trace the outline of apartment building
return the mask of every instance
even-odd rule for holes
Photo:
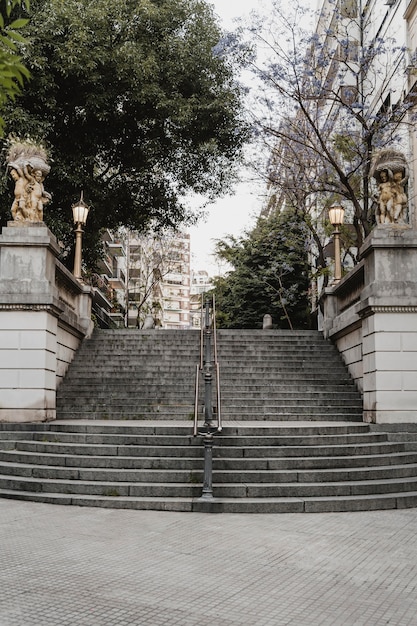
[[[135,327],[141,328],[148,325],[163,328],[188,328],[190,324],[190,238],[188,234],[180,233],[170,233],[143,235],[122,228],[117,234],[107,230],[103,237],[104,254],[100,266],[100,276],[94,280],[106,295],[108,316],[116,326]],[[102,309],[106,305],[103,300]]]

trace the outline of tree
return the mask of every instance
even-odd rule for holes
[[[269,51],[266,63],[253,62],[253,70],[260,79],[264,88],[258,101],[262,103],[264,113],[255,120],[259,134],[268,146],[270,161],[268,174],[274,202],[279,206],[293,206],[305,215],[305,220],[317,245],[320,264],[324,264],[322,235],[320,227],[328,207],[335,202],[345,202],[355,231],[354,243],[358,249],[374,225],[373,186],[370,167],[375,153],[386,146],[395,147],[404,145],[414,97],[412,92],[403,98],[406,79],[397,72],[406,47],[389,36],[375,35],[372,23],[377,9],[368,3],[361,12],[355,0],[328,0],[318,19],[316,31],[312,34],[301,29],[303,10],[296,4],[293,14],[282,10],[276,1],[273,18],[274,28],[259,24],[251,29],[251,37]]]
[[[63,242],[72,243],[70,207],[83,188],[84,195],[93,205],[84,242],[91,251],[101,228],[116,228],[121,225],[142,231],[151,223],[164,227],[176,226],[192,217],[183,198],[189,191],[214,195],[224,192],[234,173],[235,163],[246,135],[240,116],[241,96],[234,80],[232,65],[224,55],[216,55],[214,51],[221,35],[210,6],[201,0],[67,0],[32,0],[31,18],[25,32],[29,42],[20,51],[31,73],[32,79],[17,103],[5,112],[7,132],[43,143],[53,160],[51,173],[45,184],[54,197],[44,219]],[[1,190],[2,222],[7,219],[7,207],[10,194],[4,179]]]
[[[127,285],[124,300],[126,312],[126,325],[129,325],[129,305],[133,303],[136,313],[136,327],[142,328],[147,316],[151,315],[158,326],[161,322],[161,316],[164,306],[164,295],[163,284],[168,274],[174,271],[178,264],[175,253],[179,238],[179,234],[173,231],[166,230],[162,232],[150,232],[145,234],[136,232],[125,232],[126,260],[126,281]]]
[[[0,5],[0,111],[2,111],[9,100],[14,101],[17,95],[21,93],[21,89],[24,83],[24,80],[29,78],[29,73],[27,69],[23,64],[21,58],[17,52],[19,43],[26,43],[19,31],[27,25],[28,19],[14,19],[12,15],[14,8],[22,6],[29,10],[29,0],[4,0]],[[4,119],[0,115],[0,135],[3,135],[4,125]]]
[[[294,211],[285,211],[267,218],[260,218],[255,228],[245,236],[239,239],[232,237],[218,242],[217,251],[218,256],[232,265],[233,269],[228,275],[214,279],[218,325],[224,328],[262,328],[263,315],[271,313],[275,328],[301,328],[309,326],[308,299],[308,264],[306,242],[307,228]]]

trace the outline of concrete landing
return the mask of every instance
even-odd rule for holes
[[[129,626],[176,626],[382,626],[413,626],[417,624],[417,533],[417,510],[383,511],[356,513],[261,515],[225,514],[221,516],[170,512],[95,509],[0,500],[0,626]]]

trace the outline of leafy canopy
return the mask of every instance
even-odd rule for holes
[[[23,6],[29,10],[29,0],[4,0],[0,4],[0,113],[9,100],[14,100],[17,95],[21,92],[25,79],[29,78],[29,73],[26,67],[22,63],[20,55],[18,53],[18,44],[26,43],[19,31],[28,24],[28,19],[13,19],[12,12],[15,7]],[[4,119],[0,115],[0,135],[3,135],[4,125]]]
[[[308,288],[308,266],[306,248],[307,229],[295,212],[286,211],[267,218],[260,218],[255,228],[245,236],[239,239],[231,237],[217,243],[217,255],[232,265],[233,269],[227,276],[215,279],[215,289],[218,325],[224,328],[262,328],[263,315],[271,314],[275,328],[303,328],[309,325],[307,292]]]
[[[71,204],[78,198],[81,189],[94,208],[89,217],[86,234],[98,233],[100,228],[115,228],[121,225],[142,231],[149,225],[176,226],[191,217],[183,200],[185,194],[191,191],[215,196],[224,192],[234,173],[234,167],[246,134],[240,117],[241,97],[234,80],[232,64],[225,56],[213,53],[221,37],[211,7],[201,0],[32,0],[30,22],[25,31],[29,43],[20,51],[33,77],[19,101],[5,112],[8,133],[41,141],[52,156],[52,170],[44,185],[53,195],[53,201],[46,212],[46,220],[58,236],[71,240]],[[3,180],[2,207],[7,207],[10,193]]]

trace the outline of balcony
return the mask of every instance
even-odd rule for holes
[[[110,286],[114,289],[124,289],[125,287],[125,276],[124,272],[120,269],[118,269],[114,272],[113,276],[109,276],[108,278],[108,282]]]
[[[118,256],[125,256],[125,247],[123,242],[114,240],[116,241],[106,242],[106,247],[109,254],[115,257]]]
[[[164,278],[164,282],[170,284],[178,284],[178,285],[183,283],[183,275],[180,273],[175,273],[174,272],[167,274]]]

